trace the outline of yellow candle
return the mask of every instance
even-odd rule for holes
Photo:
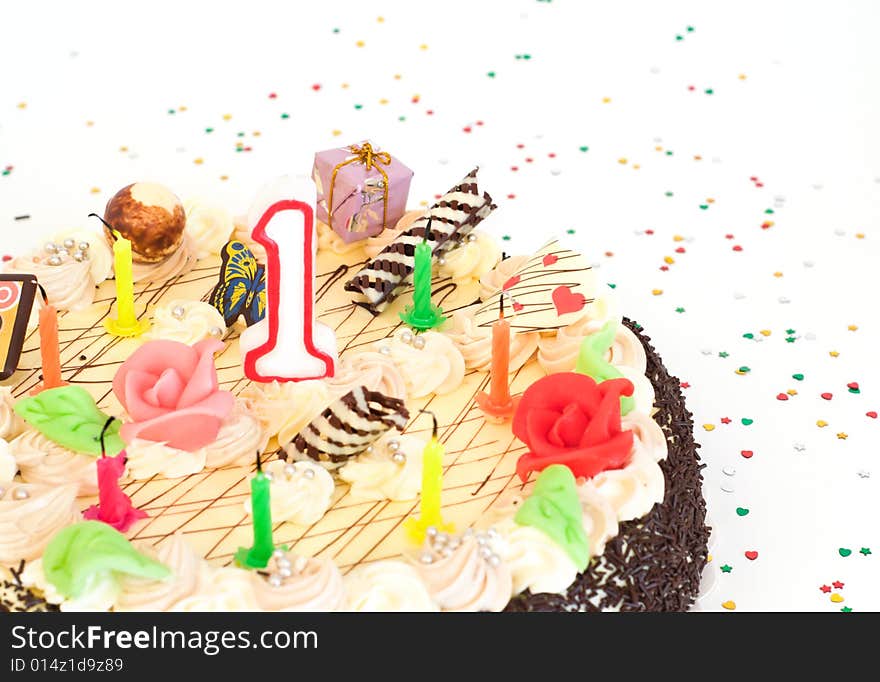
[[[411,538],[416,542],[420,544],[425,540],[428,528],[433,527],[439,532],[450,532],[454,530],[453,525],[444,523],[441,515],[442,461],[445,451],[437,436],[437,426],[436,417],[432,414],[434,421],[432,438],[423,451],[423,463],[422,486],[420,498],[420,517],[407,519],[405,526]]]
[[[132,265],[132,252],[131,241],[125,238],[117,231],[113,230],[115,241],[113,245],[115,278],[117,299],[116,304],[116,319],[109,318],[105,319],[105,327],[111,333],[118,336],[138,336],[149,328],[148,320],[137,320],[134,309],[134,295]]]

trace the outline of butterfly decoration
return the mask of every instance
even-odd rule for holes
[[[265,267],[257,262],[255,255],[243,242],[233,240],[226,243],[221,252],[222,261],[219,273],[219,280],[210,295],[209,301],[223,316],[227,327],[231,327],[242,315],[248,327],[264,318],[266,307],[266,288]]]

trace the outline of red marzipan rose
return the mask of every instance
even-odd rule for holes
[[[530,451],[520,457],[517,463],[517,473],[524,482],[531,471],[540,471],[552,464],[562,464],[569,467],[576,477],[590,478],[605,470],[622,468],[629,462],[633,443],[633,431],[621,431],[620,396],[632,396],[634,388],[629,380],[622,378],[611,379],[598,384],[589,376],[573,372],[563,372],[549,375],[535,382],[524,392],[514,417],[512,428],[514,434],[529,447]]]

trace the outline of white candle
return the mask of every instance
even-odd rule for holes
[[[254,203],[248,217],[253,239],[264,246],[267,254],[266,271],[267,308],[264,319],[241,332],[240,345],[244,360],[244,373],[253,381],[295,381],[333,376],[337,356],[336,339],[332,329],[314,320],[314,267],[316,240],[312,205],[292,198],[315,196],[314,189],[285,177],[264,188]]]

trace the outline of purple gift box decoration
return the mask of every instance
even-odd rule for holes
[[[349,243],[379,234],[385,227],[393,227],[404,213],[413,171],[388,153],[373,149],[370,143],[366,141],[359,144],[316,152],[312,175],[317,189],[316,218],[332,227],[345,243]]]

